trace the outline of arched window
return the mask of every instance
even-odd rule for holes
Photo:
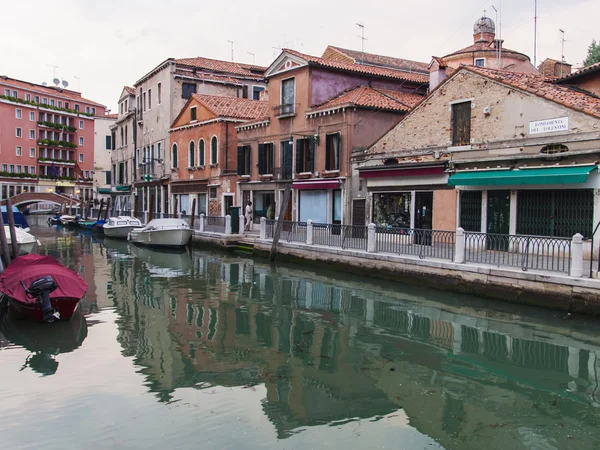
[[[218,143],[217,138],[218,137],[214,136],[211,139],[211,145],[210,160],[210,164],[217,164],[218,158]]]
[[[194,141],[190,141],[189,143],[188,154],[188,167],[194,167],[195,165],[195,145]]]
[[[204,166],[205,164],[205,143],[204,139],[200,139],[198,142],[198,165],[200,166]]]
[[[178,148],[176,143],[175,142],[172,146],[172,162],[171,166],[174,168],[177,168],[178,166]]]

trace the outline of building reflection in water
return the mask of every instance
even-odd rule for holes
[[[598,379],[600,339],[593,323],[584,321],[575,328],[566,328],[561,318],[536,321],[536,317],[487,310],[481,307],[458,307],[438,302],[446,294],[407,288],[398,293],[398,285],[372,284],[287,266],[271,266],[249,259],[195,251],[167,255],[133,250],[125,242],[104,241],[112,282],[108,290],[120,316],[118,338],[125,356],[133,356],[145,375],[148,388],[162,401],[169,401],[177,388],[190,387],[202,389],[217,385],[249,388],[262,383],[268,391],[262,407],[282,439],[302,427],[363,418],[376,418],[403,408],[412,426],[451,449],[459,442],[488,442],[520,449],[547,441],[566,449],[576,432],[585,440],[598,417]],[[554,420],[557,426],[539,431],[538,422],[541,415],[545,422]]]

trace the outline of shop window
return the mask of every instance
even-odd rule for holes
[[[314,172],[314,162],[315,144],[314,139],[310,138],[296,139],[296,173],[310,172]]]
[[[340,170],[340,158],[341,136],[339,132],[334,134],[328,134],[326,137],[326,170]]]
[[[411,192],[401,192],[399,193],[389,193],[373,194],[373,222],[377,225],[392,228],[410,228],[411,222]]]
[[[471,102],[463,102],[452,104],[452,146],[459,146],[470,145],[471,133]]]

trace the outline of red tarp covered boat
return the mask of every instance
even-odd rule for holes
[[[21,317],[31,317],[39,321],[52,322],[57,319],[67,319],[71,317],[78,303],[87,291],[87,283],[75,272],[64,266],[51,256],[28,254],[17,258],[9,265],[0,277],[0,292],[8,296],[10,305],[15,314]]]

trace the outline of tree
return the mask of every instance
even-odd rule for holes
[[[600,43],[597,43],[596,40],[592,40],[592,42],[588,48],[587,58],[583,62],[583,66],[586,67],[596,63],[600,61]]]

